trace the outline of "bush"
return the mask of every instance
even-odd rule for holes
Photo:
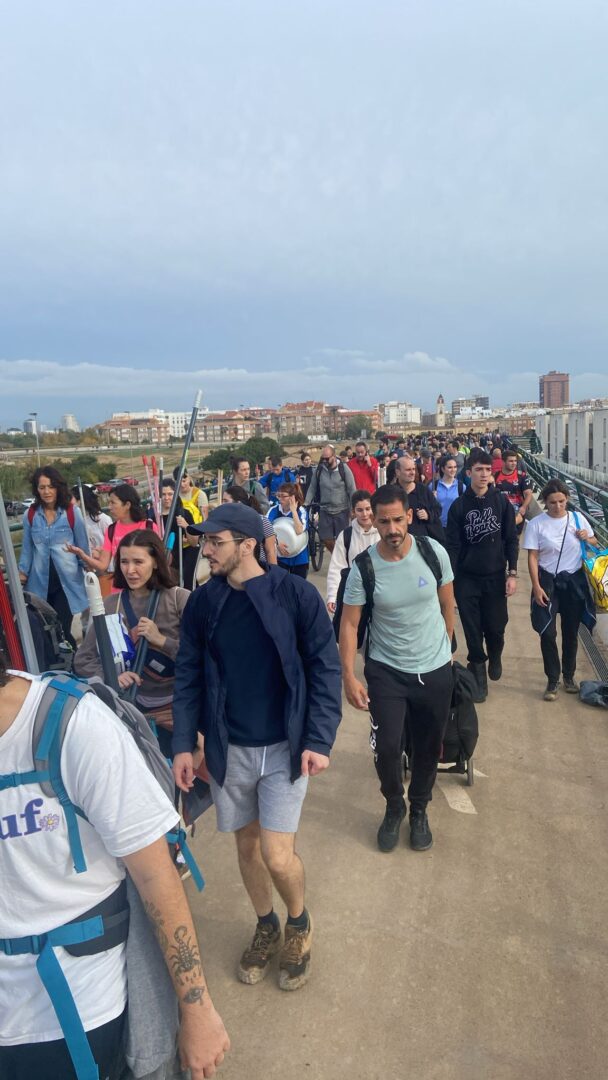
[[[3,497],[8,500],[17,500],[25,496],[30,494],[28,479],[29,471],[21,466],[11,465],[4,463],[0,463],[0,485]]]
[[[245,442],[212,451],[199,461],[199,469],[215,472],[219,469],[223,470],[225,474],[231,471],[230,459],[234,457],[242,457],[247,459],[253,469],[257,463],[262,463],[267,455],[282,455],[283,449],[277,441],[270,437],[254,437]]]

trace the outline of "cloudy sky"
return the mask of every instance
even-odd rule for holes
[[[604,0],[305,0],[144,0],[21,0],[0,12],[0,424],[20,423],[31,408],[50,426],[67,410],[89,423],[122,408],[189,408],[198,386],[212,409],[317,397],[357,408],[394,397],[429,407],[437,396],[488,391],[495,404],[536,397],[538,373],[554,368],[572,373],[574,396],[608,395],[606,261],[608,231],[607,66],[608,10]]]

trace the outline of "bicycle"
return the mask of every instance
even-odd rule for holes
[[[324,554],[325,548],[318,531],[318,527],[319,505],[310,504],[309,511],[308,536],[309,536],[308,547],[310,558],[313,568],[316,572],[320,571],[323,563]]]

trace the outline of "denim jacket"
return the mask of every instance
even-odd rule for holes
[[[341,718],[341,669],[334,633],[321,596],[313,585],[273,565],[266,572],[245,582],[244,587],[267,632],[274,642],[281,660],[287,686],[284,714],[285,736],[289,744],[293,782],[300,776],[300,755],[305,748],[329,756]],[[225,714],[225,688],[219,667],[209,648],[230,586],[225,578],[215,577],[191,595],[183,614],[176,665],[173,707],[173,753],[191,752],[195,746],[197,729],[203,733],[205,741],[205,759],[210,773],[219,785],[223,785],[226,771],[228,736]],[[247,641],[235,641],[233,662],[238,663],[239,651],[247,649]]]
[[[37,507],[30,527],[27,512],[23,519],[23,539],[19,570],[27,576],[26,589],[43,599],[47,599],[51,558],[73,615],[88,608],[88,601],[84,583],[84,572],[78,557],[65,551],[64,546],[69,543],[87,550],[88,541],[85,525],[79,508],[74,507],[74,531],[70,527],[66,511],[58,508],[55,520],[50,526],[47,521],[42,507]]]

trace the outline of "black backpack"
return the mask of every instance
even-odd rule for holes
[[[360,572],[365,593],[366,600],[361,612],[357,635],[357,646],[360,649],[366,641],[366,652],[369,646],[369,636],[368,631],[372,620],[373,604],[373,596],[375,588],[375,574],[369,548],[357,555],[354,561]],[[429,567],[439,587],[442,577],[441,566],[437,555],[429,539],[423,536],[415,536],[413,539],[422,557]],[[343,606],[343,598],[349,570],[345,568],[342,572],[339,590],[336,602],[336,611],[334,615],[334,629],[339,639],[339,628]],[[352,526],[349,533],[348,546],[352,537]],[[345,534],[345,548],[348,554]]]

